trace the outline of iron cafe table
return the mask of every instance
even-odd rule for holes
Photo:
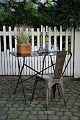
[[[52,56],[56,55],[57,54],[57,51],[46,51],[47,52],[43,51],[43,52],[40,52],[39,53],[36,51],[31,52],[30,54],[23,54],[22,56],[21,54],[18,54],[16,52],[10,52],[10,55],[12,55],[12,56],[17,57],[17,60],[18,60],[18,70],[19,70],[19,77],[18,77],[17,84],[16,84],[15,91],[14,91],[14,95],[16,93],[16,91],[19,84],[22,84],[22,90],[23,90],[23,94],[25,99],[25,104],[26,104],[26,96],[25,96],[25,92],[24,92],[24,85],[23,84],[23,82],[33,77],[33,76],[36,76],[38,74],[42,73],[42,75],[44,70],[48,69],[49,67],[53,66]],[[38,56],[43,56],[43,60],[42,60],[42,70],[40,71],[35,70],[34,68],[31,67],[25,63],[25,59],[26,57],[38,57]],[[30,69],[37,73],[28,77],[26,80],[22,80],[21,77],[22,76],[22,72],[24,68],[24,66],[28,67]],[[46,58],[46,56],[49,56],[51,61],[51,65],[45,68],[44,68],[45,58]],[[21,57],[23,58],[23,63],[22,63],[22,66],[20,66],[19,58]],[[20,67],[22,67],[20,68]],[[54,69],[54,68],[53,69]]]

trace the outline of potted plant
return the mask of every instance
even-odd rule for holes
[[[29,34],[28,36],[22,27],[21,31],[18,27],[18,32],[16,36],[17,38],[16,37],[17,41],[17,53],[22,54],[30,54],[31,52],[31,47]]]

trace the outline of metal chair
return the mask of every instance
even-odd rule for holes
[[[53,64],[54,68],[54,74],[45,75],[42,73],[43,74],[38,74],[36,77],[33,90],[32,96],[31,100],[33,100],[35,91],[37,84],[38,81],[43,81],[45,83],[46,93],[46,109],[47,109],[51,94],[51,93],[53,89],[54,96],[55,94],[56,88],[58,88],[59,95],[60,95],[59,86],[60,85],[62,90],[62,94],[65,106],[66,106],[66,102],[64,96],[63,80],[63,75],[66,69],[71,58],[72,54],[71,54],[69,59],[66,65],[65,64],[64,72],[63,69],[65,60],[67,52],[68,51],[58,51],[56,57],[56,62],[57,63]]]

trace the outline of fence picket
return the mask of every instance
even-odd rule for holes
[[[32,28],[31,31],[32,43],[32,51],[34,51],[34,28]]]
[[[3,50],[1,54],[2,62],[1,66],[2,74],[3,75],[5,75],[5,61],[4,63],[5,60],[4,53]]]
[[[62,26],[60,26],[60,50],[62,50]]]
[[[2,64],[2,60],[1,51],[1,35],[0,38],[0,69]],[[2,70],[1,68],[0,70],[0,76],[2,74]]]
[[[45,28],[43,28],[43,50],[45,47],[45,34],[46,36],[45,32]]]
[[[74,41],[74,29],[72,29],[71,34],[71,49],[72,55],[71,62],[71,75],[73,75],[74,67],[74,63],[72,61],[74,61],[73,55],[74,53],[73,54],[74,50],[73,51],[74,47],[73,49]]]
[[[56,31],[56,25],[54,28],[54,50],[57,50],[57,41],[56,36],[57,38]]]
[[[11,31],[11,27],[9,27],[9,51],[12,52],[12,36]],[[13,59],[11,58],[13,58],[11,54],[10,56],[10,69],[11,75],[13,75],[13,71],[12,66]]]
[[[48,35],[49,39],[48,41],[49,43],[48,47],[50,51],[51,49],[51,28],[49,26],[49,37]]]
[[[66,30],[66,40],[65,45],[66,43],[65,47],[65,50],[68,51],[68,30]]]
[[[6,76],[7,74],[7,64],[6,57],[7,59],[6,50],[6,29],[4,25],[3,27],[3,33],[4,45],[4,72]]]
[[[37,50],[39,50],[40,44],[40,32],[38,27],[37,29]]]

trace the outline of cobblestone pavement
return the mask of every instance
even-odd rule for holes
[[[34,82],[35,78],[31,79],[30,79],[24,83],[25,87],[26,97],[27,102],[25,106],[24,103],[24,99],[22,90],[22,86],[20,84],[18,87],[16,94],[12,94],[14,93],[15,86],[17,81],[17,77],[15,76],[0,76],[0,120],[80,120],[80,79],[76,79],[68,77],[65,77],[64,80],[64,84],[65,96],[67,104],[67,107],[64,106],[64,103],[62,97],[60,100],[60,98],[57,91],[56,90],[56,94],[55,98],[51,97],[50,103],[47,111],[46,112],[45,105],[45,91],[44,86],[42,83],[38,83],[38,84],[34,98],[35,98],[33,102],[31,103],[30,104],[30,99]],[[23,77],[24,79],[26,78],[24,77]]]

